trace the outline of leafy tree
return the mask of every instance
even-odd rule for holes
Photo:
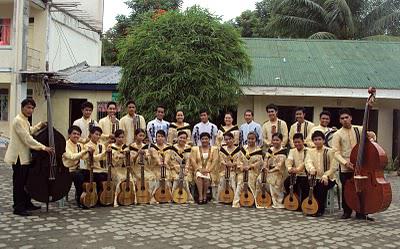
[[[122,67],[122,78],[118,87],[122,103],[129,99],[134,99],[142,113],[147,119],[154,118],[154,108],[162,102],[166,107],[168,119],[173,119],[176,110],[183,110],[188,121],[193,122],[198,119],[199,110],[203,108],[209,109],[213,117],[217,116],[219,111],[236,105],[241,92],[238,80],[250,73],[251,67],[250,59],[246,53],[243,43],[238,34],[231,25],[221,23],[219,19],[200,7],[193,7],[185,11],[169,11],[155,18],[148,18],[130,31],[129,35],[122,41],[119,47],[119,62]]]

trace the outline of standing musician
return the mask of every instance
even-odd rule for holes
[[[325,140],[325,134],[321,131],[315,131],[312,135],[312,140],[315,145],[315,148],[309,149],[307,153],[305,164],[308,171],[310,175],[315,175],[318,180],[314,189],[314,195],[318,202],[318,210],[315,216],[321,216],[324,214],[327,195],[327,191],[335,185],[335,176],[337,169],[337,164],[334,158],[334,151],[328,147],[324,146]]]
[[[13,119],[10,133],[11,137],[10,141],[4,160],[6,164],[12,165],[13,171],[13,203],[14,201],[13,209],[14,209],[13,213],[22,216],[28,216],[30,215],[29,211],[40,209],[40,206],[34,206],[29,195],[25,189],[29,168],[31,161],[31,154],[30,149],[39,151],[42,150],[47,152],[50,154],[54,153],[54,149],[46,146],[40,143],[33,138],[32,135],[33,134],[46,126],[46,123],[41,122],[32,128],[27,118],[31,117],[36,105],[35,101],[32,99],[24,99],[21,103],[21,113],[19,114]]]
[[[249,109],[245,111],[244,115],[245,123],[240,126],[240,145],[243,146],[248,144],[247,138],[249,133],[252,132],[256,135],[256,142],[257,146],[261,147],[263,143],[263,139],[262,130],[260,124],[254,122],[254,114],[252,110]]]
[[[90,128],[94,126],[99,126],[99,125],[96,120],[91,119],[91,115],[93,111],[93,105],[91,102],[85,101],[87,102],[82,103],[81,108],[82,113],[82,117],[81,118],[74,121],[72,125],[77,126],[82,130],[79,142],[83,144],[85,144],[90,141],[89,136],[90,132]]]
[[[285,163],[287,150],[282,147],[282,141],[283,137],[281,133],[276,133],[272,135],[272,147],[268,149],[264,162],[263,167],[268,171],[267,178],[268,188],[271,195],[273,208],[284,208],[283,202],[284,194],[284,180],[287,174],[286,173]],[[257,180],[259,186],[261,186],[261,174]]]
[[[81,137],[81,130],[79,126],[72,125],[68,130],[68,136],[69,138],[66,143],[65,153],[62,156],[63,163],[65,167],[68,167],[74,183],[75,189],[75,198],[78,207],[81,207],[80,200],[81,195],[83,191],[82,186],[84,179],[84,175],[82,171],[84,168],[83,157],[87,154],[88,150],[83,149],[83,145],[79,141]]]
[[[140,115],[136,114],[136,103],[132,100],[131,100],[126,103],[127,114],[123,117],[121,119],[119,123],[120,125],[120,130],[121,128],[124,132],[125,136],[126,139],[125,144],[129,145],[134,142],[135,134],[136,129],[140,128],[141,129],[146,129],[146,123],[144,118]]]
[[[348,206],[344,197],[346,181],[353,178],[354,174],[354,165],[350,161],[350,155],[353,148],[356,144],[358,144],[361,138],[362,128],[361,126],[352,125],[352,117],[351,113],[349,109],[346,108],[339,111],[340,118],[340,122],[343,127],[337,131],[333,136],[332,146],[335,152],[335,158],[340,164],[339,170],[340,174],[340,179],[342,186],[342,205],[344,213],[341,218],[343,219],[347,219],[351,217],[352,211]],[[364,214],[356,213],[356,219],[364,219],[373,220],[372,218],[368,217]],[[372,132],[367,132],[368,139],[375,141],[377,136]]]
[[[232,206],[236,208],[240,207],[240,196],[243,186],[243,170],[249,170],[248,178],[249,188],[251,192],[255,195],[255,188],[257,177],[260,171],[261,166],[262,168],[263,158],[262,150],[256,143],[257,139],[257,135],[254,131],[250,131],[247,136],[247,145],[243,146],[241,151],[242,155],[239,162],[236,172],[237,178],[237,184],[235,192],[235,196],[233,201]]]
[[[178,185],[179,176],[182,160],[185,160],[185,164],[183,188],[184,188],[188,195],[188,202],[193,204],[193,198],[189,188],[189,181],[192,181],[192,177],[190,173],[190,165],[191,163],[189,158],[191,154],[191,147],[187,143],[188,138],[188,134],[184,131],[178,131],[178,139],[177,143],[170,147],[169,151],[165,154],[165,163],[170,171],[170,178],[175,180],[173,182],[172,192],[174,192]],[[160,172],[160,169],[157,170]]]
[[[206,132],[202,132],[200,136],[201,145],[199,146],[192,147],[192,151],[190,157],[191,163],[195,173],[195,180],[199,196],[198,201],[199,204],[204,204],[208,202],[207,197],[207,192],[211,183],[212,174],[216,165],[218,161],[219,152],[218,147],[210,145],[211,135]],[[213,190],[213,195],[216,195],[216,186]]]
[[[190,124],[185,122],[184,121],[184,115],[183,111],[179,110],[176,113],[176,122],[172,122],[170,125],[168,132],[168,137],[167,142],[172,145],[173,144],[177,143],[178,139],[178,133],[181,131],[185,131],[188,136],[188,138],[191,138],[191,133]],[[191,140],[187,138],[187,144],[191,144]]]
[[[119,129],[114,132],[115,138],[115,143],[109,145],[107,149],[110,150],[111,148],[112,156],[112,179],[116,187],[116,190],[114,202],[114,207],[118,207],[118,202],[117,200],[118,194],[121,190],[120,187],[120,183],[126,179],[127,174],[127,170],[125,166],[125,158],[126,156],[124,152],[129,151],[129,147],[125,145],[125,141],[124,130]],[[130,178],[133,179],[133,174]]]
[[[113,134],[118,128],[119,130],[119,121],[116,117],[117,107],[117,103],[112,101],[107,103],[107,116],[99,120],[99,127],[100,127],[102,131],[101,140],[100,140],[102,144],[106,145],[110,144],[114,142],[114,134]]]
[[[90,141],[84,145],[84,150],[86,150],[93,153],[93,178],[96,183],[97,187],[97,193],[100,193],[101,187],[103,181],[107,181],[107,171],[105,163],[105,157],[107,149],[104,145],[99,142],[100,138],[102,134],[102,129],[96,126],[91,128],[90,133]],[[86,166],[83,171],[85,182],[88,182],[90,177],[89,166],[89,157],[86,153],[84,157]]]
[[[285,147],[288,141],[288,128],[286,122],[278,118],[278,108],[275,104],[270,104],[266,106],[266,109],[269,120],[263,124],[262,129],[263,136],[264,140],[264,145],[266,149],[272,147],[272,135],[276,133],[280,133],[283,137],[282,142],[282,146]]]
[[[290,128],[289,136],[290,146],[292,148],[294,148],[293,137],[295,133],[302,133],[304,138],[307,138],[308,134],[310,134],[311,130],[314,126],[315,125],[311,122],[305,119],[306,114],[305,111],[304,107],[297,107],[295,111],[295,115],[296,121]]]
[[[328,111],[322,111],[319,116],[320,116],[320,123],[318,126],[314,126],[311,130],[306,139],[306,143],[308,147],[315,147],[312,141],[311,137],[314,132],[318,130],[323,132],[325,136],[325,144],[327,147],[331,147],[333,135],[336,130],[338,130],[334,127],[330,129],[329,125],[331,118],[331,113]]]
[[[239,145],[240,134],[238,126],[233,124],[233,115],[231,112],[227,112],[226,114],[225,112],[224,120],[225,126],[221,126],[219,130],[218,129],[216,144],[219,148],[220,147],[224,145],[223,142],[225,134],[230,133],[234,136],[233,138],[234,142],[233,140],[234,145]]]
[[[168,132],[170,124],[168,121],[163,120],[163,119],[165,115],[165,107],[162,105],[158,105],[156,109],[156,118],[148,123],[147,128],[147,136],[149,139],[151,144],[152,143],[156,143],[156,135],[159,130],[163,130],[165,134],[168,134]]]
[[[216,142],[216,138],[218,130],[217,126],[209,121],[209,112],[206,110],[201,110],[200,113],[200,122],[194,126],[192,136],[193,143],[196,147],[201,145],[201,136],[199,136],[203,133],[208,133],[210,136],[210,146],[214,146]]]
[[[293,141],[295,148],[290,150],[287,158],[285,163],[289,174],[296,174],[296,182],[293,188],[295,192],[299,197],[300,203],[306,198],[309,188],[307,175],[307,171],[305,169],[305,160],[307,152],[307,148],[304,145],[303,133],[296,133],[293,137]],[[289,193],[290,177],[287,177],[284,183],[286,193]]]
[[[236,187],[236,171],[241,159],[242,155],[240,147],[234,144],[234,135],[230,132],[226,132],[224,135],[225,146],[224,144],[220,149],[219,156],[220,160],[219,161],[219,167],[217,167],[217,176],[219,180],[218,193],[219,198],[221,191],[224,191],[226,182],[225,177],[226,167],[229,167],[230,171],[230,179],[229,183],[235,193]]]

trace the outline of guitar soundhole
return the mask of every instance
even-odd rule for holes
[[[289,197],[289,201],[293,201],[293,198],[291,197]]]
[[[145,187],[141,187],[141,190],[144,191],[145,189]]]
[[[127,186],[126,191],[129,192],[130,190],[129,186],[128,188]]]
[[[244,198],[248,198],[249,195],[247,194],[243,195],[246,197]]]
[[[161,190],[161,194],[165,194],[165,190]]]
[[[107,191],[111,191],[111,187],[107,187]]]
[[[262,197],[263,199],[267,197],[266,196],[265,194],[262,194]]]
[[[181,191],[178,191],[178,194],[181,195],[183,194],[183,191],[179,190]]]
[[[93,192],[93,188],[92,187],[89,191],[89,192]]]
[[[308,200],[308,205],[311,205],[312,204],[312,200]]]
[[[229,194],[229,190],[225,190],[225,194],[229,195],[227,194]]]

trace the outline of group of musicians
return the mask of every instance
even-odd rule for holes
[[[68,167],[75,186],[77,206],[81,206],[82,185],[92,177],[100,193],[102,183],[108,179],[108,165],[112,165],[111,178],[117,187],[116,192],[121,192],[120,183],[126,180],[128,166],[131,182],[140,181],[143,176],[151,194],[150,203],[158,203],[154,195],[163,178],[173,192],[179,186],[188,192],[188,203],[206,204],[210,199],[221,203],[220,195],[229,184],[234,193],[232,207],[241,207],[241,191],[248,191],[255,196],[267,186],[266,190],[272,199],[272,208],[284,208],[283,200],[291,187],[302,202],[309,196],[309,178],[316,178],[313,193],[318,202],[318,212],[313,216],[321,216],[324,212],[328,190],[336,184],[336,177],[338,169],[343,189],[346,181],[353,177],[354,166],[350,161],[351,150],[359,142],[362,127],[353,125],[351,113],[348,109],[341,109],[340,114],[341,129],[329,128],[331,114],[326,111],[321,112],[319,126],[307,120],[304,108],[297,108],[295,114],[296,121],[289,129],[285,121],[278,118],[278,107],[273,104],[267,105],[266,110],[269,120],[262,125],[255,123],[253,111],[247,109],[244,113],[245,123],[240,126],[234,125],[232,113],[225,113],[224,124],[219,128],[209,121],[209,113],[205,110],[200,111],[200,122],[191,130],[190,125],[184,121],[184,111],[176,111],[176,121],[171,123],[164,120],[165,107],[159,105],[155,111],[156,118],[146,124],[144,117],[136,113],[136,105],[134,101],[128,101],[125,106],[127,114],[119,120],[116,118],[117,103],[111,101],[107,105],[107,116],[97,122],[91,118],[93,104],[89,102],[82,103],[82,118],[76,120],[68,130],[68,138],[63,159],[64,166]],[[33,138],[32,134],[47,124],[41,123],[31,128],[28,119],[32,114],[36,105],[33,99],[26,99],[21,104],[21,113],[13,120],[10,144],[5,157],[5,162],[13,166],[13,182],[14,214],[25,216],[32,210],[41,208],[33,205],[24,188],[30,161],[30,150],[43,150],[49,153],[54,153],[54,149],[42,145]],[[342,195],[343,219],[351,218],[352,212]],[[371,219],[363,214],[356,213],[356,219]],[[368,139],[376,139],[374,132],[368,132]],[[113,206],[119,206],[116,194]],[[294,184],[288,176],[295,176],[296,180]],[[144,164],[144,175],[140,166]],[[255,202],[257,208],[263,207]],[[162,168],[167,169],[163,175]],[[263,176],[265,172],[266,183]]]

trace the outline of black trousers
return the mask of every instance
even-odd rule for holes
[[[80,197],[82,194],[83,190],[82,186],[84,182],[85,178],[84,177],[84,172],[83,174],[82,170],[77,170],[75,171],[70,173],[72,177],[76,192],[75,193],[75,199],[77,202],[78,204],[80,201]]]
[[[309,188],[308,180],[307,176],[297,176],[296,180],[296,184],[294,186],[294,192],[298,195],[300,203],[299,208],[300,211],[301,209],[301,204],[304,199],[308,196]],[[290,183],[290,175],[289,178],[288,176],[284,182],[284,185],[286,194],[289,194],[290,190],[289,191]]]
[[[31,198],[27,192],[26,193],[25,187],[27,180],[30,165],[21,165],[20,162],[19,157],[15,165],[12,165],[13,171],[13,200],[14,206],[13,204],[14,211],[19,211],[17,212],[25,211],[29,206],[33,205],[31,201]]]
[[[107,173],[93,173],[93,181],[96,182],[97,193],[99,193],[102,189],[102,184],[100,184],[104,181],[107,181]],[[90,178],[90,174],[89,170],[82,170],[83,174],[84,182],[89,182]]]
[[[340,179],[342,186],[342,205],[344,213],[345,214],[350,214],[352,213],[352,209],[348,206],[344,197],[345,189],[346,182],[354,177],[354,172],[340,172]]]
[[[336,182],[334,181],[328,180],[328,185],[325,186],[320,180],[317,180],[316,185],[313,192],[314,194],[314,196],[317,200],[319,205],[318,212],[318,213],[323,214],[324,214],[328,190],[335,186]]]

